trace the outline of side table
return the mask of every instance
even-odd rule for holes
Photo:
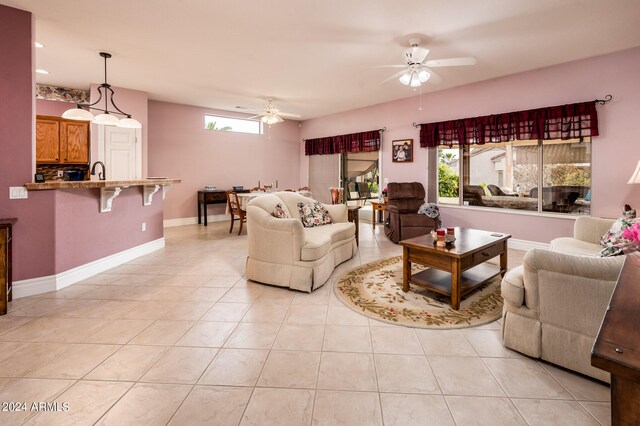
[[[348,221],[354,223],[355,225],[355,236],[357,245],[359,245],[359,211],[361,207],[359,206],[349,206],[348,209]]]
[[[8,310],[8,302],[12,301],[12,227],[18,220],[14,218],[7,219],[0,219],[0,315],[6,314]]]
[[[637,320],[640,309],[640,290],[638,286],[640,279],[640,255],[635,253],[627,255],[615,287],[591,353],[591,365],[611,373],[611,425],[640,425],[640,356],[640,336]]]
[[[201,205],[204,212],[204,226],[207,226],[207,204],[222,204],[227,202],[226,192],[222,190],[216,190],[214,191],[198,191],[197,197],[198,199],[198,224],[201,224],[202,220]]]
[[[203,190],[197,192],[198,221],[198,225],[202,223],[202,214],[201,210],[204,210],[204,226],[207,226],[207,204],[227,204],[227,198],[226,194],[227,190],[223,190],[201,191]],[[237,193],[247,193],[251,191],[244,189],[235,191]]]
[[[379,216],[383,215],[383,213],[386,209],[387,207],[387,203],[385,202],[377,202],[371,201],[372,209],[372,222],[373,228],[375,231],[376,219],[376,211],[380,211]]]

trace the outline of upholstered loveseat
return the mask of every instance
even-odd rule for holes
[[[602,248],[599,243],[599,238],[611,228],[613,220],[585,217],[576,219],[573,236],[554,239],[549,250],[533,249],[527,252],[522,265],[508,272],[503,279],[501,288],[504,299],[502,332],[504,345],[527,355],[538,358],[604,381],[609,381],[609,373],[590,366],[590,353],[623,263],[624,256],[599,258],[595,257]]]
[[[357,250],[355,238],[355,225],[347,220],[348,214],[346,205],[324,205],[334,223],[309,228],[303,227],[298,207],[299,202],[307,203],[315,201],[293,192],[279,192],[256,197],[248,203],[247,211],[248,257],[246,265],[247,278],[259,282],[310,292],[325,283],[337,265],[353,257]],[[280,204],[289,217],[285,219],[277,218],[272,215],[277,204]]]

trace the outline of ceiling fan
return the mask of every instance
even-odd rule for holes
[[[438,83],[441,79],[437,74],[429,69],[437,67],[460,66],[474,65],[477,62],[475,57],[464,57],[429,60],[426,59],[430,51],[424,47],[420,47],[421,38],[410,38],[409,43],[410,47],[404,51],[403,56],[404,65],[392,65],[378,66],[375,68],[404,68],[404,69],[384,80],[379,84],[383,84],[398,77],[401,83],[413,87],[418,87],[430,80],[434,83]]]
[[[299,119],[302,117],[299,115],[290,113],[282,112],[269,100],[267,105],[265,107],[263,113],[248,118],[251,119],[261,117],[261,121],[266,124],[271,125],[280,123],[284,121],[283,117],[288,118]]]

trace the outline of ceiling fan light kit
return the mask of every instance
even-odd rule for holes
[[[270,125],[281,123],[285,121],[282,117],[295,118],[301,118],[301,116],[294,114],[282,112],[269,100],[267,104],[264,109],[264,113],[250,117],[248,118],[253,119],[260,118],[261,122],[265,124]]]
[[[424,47],[420,47],[421,39],[417,38],[411,38],[409,42],[410,47],[403,52],[403,56],[404,65],[398,65],[380,66],[384,68],[406,68],[405,70],[393,75],[381,83],[382,84],[399,76],[400,83],[414,88],[419,87],[431,79],[434,73],[428,69],[431,67],[440,67],[455,66],[474,65],[477,60],[473,57],[469,57],[451,58],[426,61],[427,57],[430,51]],[[439,78],[435,75],[436,83]]]
[[[89,104],[76,104],[76,108],[69,109],[63,113],[62,118],[76,120],[91,121],[96,124],[107,125],[111,125],[126,128],[142,128],[141,123],[131,117],[131,114],[124,112],[118,108],[113,99],[114,91],[107,82],[107,59],[111,58],[112,54],[105,52],[100,52],[99,55],[104,58],[104,63],[105,77],[104,82],[97,89],[99,94],[99,98],[96,102]],[[104,98],[104,109],[95,106]],[[101,111],[102,113],[95,117],[89,110]],[[108,107],[109,100],[116,111],[110,111]],[[117,118],[113,114],[122,115],[126,117],[122,119]]]
[[[284,121],[279,115],[275,114],[270,114],[272,115],[266,115],[261,118],[261,121],[266,124],[271,125],[280,123]]]

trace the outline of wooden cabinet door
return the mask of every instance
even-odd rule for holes
[[[37,118],[36,123],[36,163],[60,163],[59,135],[60,121],[53,119]]]
[[[89,162],[89,123],[85,121],[61,121],[60,126],[60,149],[61,163],[65,163],[80,164]]]

